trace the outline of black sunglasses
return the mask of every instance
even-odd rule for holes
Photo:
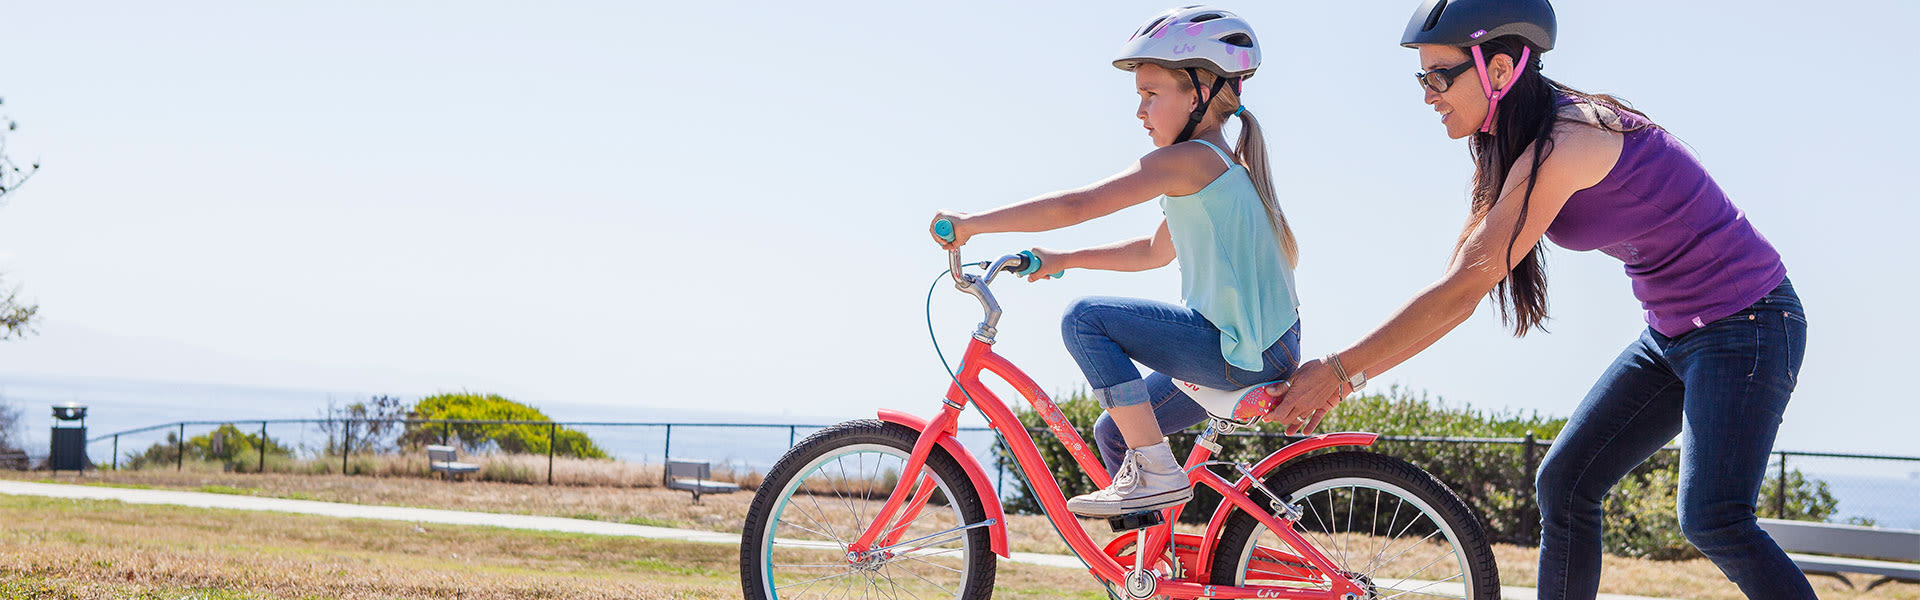
[[[1416,74],[1416,78],[1428,89],[1436,93],[1444,93],[1451,87],[1451,83],[1462,74],[1474,67],[1473,61],[1469,60],[1448,68],[1436,69]]]

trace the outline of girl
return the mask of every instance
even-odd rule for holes
[[[952,221],[954,241],[941,244],[951,250],[980,233],[1048,231],[1073,225],[1160,197],[1166,218],[1153,235],[1069,252],[1033,248],[1042,265],[1030,282],[1069,268],[1142,271],[1180,260],[1185,307],[1138,299],[1096,297],[1079,299],[1068,310],[1062,326],[1065,343],[1093,387],[1093,394],[1106,412],[1095,426],[1097,444],[1114,482],[1108,488],[1068,500],[1069,509],[1085,516],[1111,516],[1178,505],[1192,498],[1190,483],[1163,436],[1205,420],[1205,411],[1173,386],[1170,377],[1214,388],[1236,389],[1287,377],[1298,363],[1298,326],[1292,272],[1298,250],[1273,193],[1260,126],[1240,102],[1241,83],[1259,66],[1259,50],[1250,26],[1231,12],[1206,7],[1190,7],[1163,12],[1136,31],[1113,64],[1134,74],[1140,99],[1137,114],[1157,149],[1115,176],[1082,188],[1043,195],[1024,202],[976,214],[941,211],[934,218]],[[1221,130],[1226,120],[1237,116],[1243,129],[1231,156]],[[1143,379],[1133,360],[1156,371]]]
[[[1425,95],[1452,139],[1470,137],[1476,167],[1470,214],[1446,273],[1368,335],[1343,350],[1303,365],[1287,390],[1267,389],[1284,398],[1273,414],[1284,423],[1308,417],[1307,432],[1352,389],[1423,350],[1468,317],[1484,294],[1499,297],[1502,316],[1521,336],[1547,317],[1541,237],[1576,251],[1597,249],[1623,262],[1650,326],[1612,364],[1571,417],[1541,465],[1536,483],[1542,522],[1538,580],[1540,598],[1593,598],[1597,594],[1601,561],[1602,497],[1630,470],[1679,434],[1682,447],[1678,514],[1683,534],[1751,598],[1814,598],[1805,577],[1755,522],[1754,506],[1771,448],[1804,355],[1806,318],[1778,253],[1744,217],[1676,138],[1618,99],[1576,91],[1542,75],[1539,55],[1553,48],[1556,19],[1547,0],[1426,0],[1408,23],[1402,44],[1419,50]]]

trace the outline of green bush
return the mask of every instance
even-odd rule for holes
[[[509,453],[547,454],[549,450],[549,433],[553,434],[553,453],[560,456],[587,458],[606,458],[607,454],[582,432],[563,427],[551,432],[549,425],[529,424],[441,424],[409,423],[401,436],[402,444],[410,446],[439,443],[444,435],[451,435],[469,452],[478,451],[490,445]],[[488,420],[515,420],[549,422],[549,418],[537,409],[493,394],[454,393],[432,396],[418,401],[407,417],[413,419]]]
[[[1527,545],[1537,544],[1539,515],[1533,489],[1533,476],[1550,440],[1565,426],[1565,420],[1527,412],[1484,411],[1468,405],[1455,406],[1396,388],[1349,399],[1321,425],[1320,432],[1369,431],[1386,436],[1472,438],[1524,438],[1531,434],[1542,440],[1529,452],[1524,444],[1473,443],[1381,440],[1368,450],[1400,458],[1426,470],[1455,491],[1482,520],[1494,541]],[[1678,453],[1662,450],[1636,468],[1613,489],[1606,500],[1605,545],[1608,552],[1628,556],[1670,559],[1697,555],[1681,534],[1675,514],[1678,473]],[[1095,489],[1037,414],[1022,405],[1015,414],[1030,431],[1041,454],[1068,497]],[[1283,436],[1279,424],[1261,423],[1238,433],[1221,437],[1217,459],[1253,463],[1297,438]],[[1833,514],[1835,503],[1825,484],[1789,470],[1787,518],[1824,520]],[[1092,444],[1092,427],[1101,410],[1086,391],[1074,391],[1056,404],[1086,442]],[[1027,481],[1018,477],[1002,500],[1007,511],[1035,514],[1041,510]],[[1218,494],[1203,486],[1181,516],[1187,522],[1205,522],[1220,501]],[[1200,429],[1169,436],[1177,456],[1185,457]],[[1020,473],[1003,440],[995,443],[994,459],[1001,468]],[[1763,491],[1760,512],[1771,517],[1779,485],[1771,478]]]
[[[169,433],[165,441],[157,443],[140,452],[127,454],[122,468],[140,469],[158,466],[172,466],[178,458],[191,462],[220,463],[227,471],[258,472],[262,443],[266,446],[267,461],[270,471],[277,464],[290,468],[293,454],[292,450],[258,433],[247,433],[230,424],[224,424],[213,431],[189,438],[182,446],[177,434]]]

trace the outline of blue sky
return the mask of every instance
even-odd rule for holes
[[[887,406],[929,413],[944,386],[921,319],[925,291],[945,260],[922,232],[934,209],[977,210],[1096,180],[1152,149],[1134,117],[1131,77],[1108,66],[1112,51],[1162,3],[507,3],[24,4],[0,21],[0,97],[21,128],[8,139],[17,158],[44,160],[45,171],[0,210],[0,271],[43,307],[42,335],[0,345],[0,394],[7,374],[93,376],[415,394],[454,389],[492,390],[532,402],[721,409],[762,416],[857,417]],[[1683,138],[1784,257],[1810,312],[1809,352],[1780,448],[1917,454],[1908,347],[1919,338],[1911,244],[1920,213],[1905,177],[1917,161],[1908,25],[1920,19],[1916,3],[1872,0],[1823,11],[1806,3],[1562,2],[1560,46],[1545,58],[1547,74],[1580,88],[1623,95]],[[1470,164],[1463,143],[1448,139],[1411,78],[1418,56],[1396,44],[1414,1],[1229,4],[1257,27],[1268,62],[1247,87],[1247,104],[1267,125],[1279,191],[1300,238],[1305,350],[1316,355],[1349,343],[1439,274],[1465,211]],[[1433,349],[1380,379],[1477,406],[1567,414],[1614,355],[1645,327],[1619,264],[1596,253],[1550,254],[1551,334],[1511,340],[1486,308]],[[1055,391],[1083,382],[1058,341],[1058,315],[1073,296],[1113,293],[1178,301],[1176,271],[1135,274],[1077,272],[1058,282],[1003,285],[1002,351]],[[1159,215],[1150,203],[1064,232],[976,237],[973,255],[1099,243],[1151,231]],[[954,350],[978,318],[971,299],[946,290],[934,296],[934,322]]]

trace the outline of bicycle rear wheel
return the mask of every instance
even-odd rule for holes
[[[866,597],[978,600],[991,596],[995,567],[987,527],[959,528],[985,521],[984,508],[965,471],[953,457],[936,447],[917,481],[902,481],[904,468],[919,433],[904,426],[871,419],[838,424],[808,437],[777,462],[756,493],[744,525],[740,566],[744,597],[753,600]],[[904,528],[893,551],[861,560],[847,553],[847,546],[864,532],[895,487],[931,485],[924,508],[902,524],[896,512],[894,529]]]
[[[1315,456],[1286,467],[1267,477],[1267,485],[1276,493],[1291,496],[1303,514],[1295,529],[1342,572],[1328,575],[1299,559],[1296,552],[1251,515],[1238,511],[1229,519],[1214,555],[1211,574],[1214,584],[1291,586],[1306,589],[1328,589],[1329,576],[1349,577],[1369,590],[1368,599],[1424,600],[1438,598],[1493,600],[1500,598],[1498,574],[1490,544],[1479,521],[1456,495],[1431,475],[1402,460],[1369,452],[1348,451]]]

